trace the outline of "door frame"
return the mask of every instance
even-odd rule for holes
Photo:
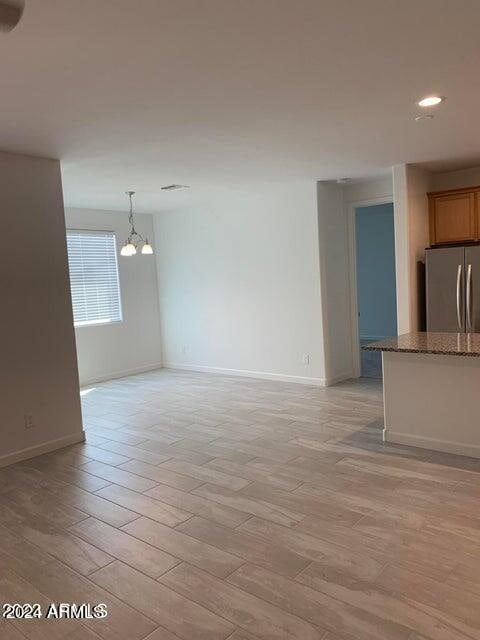
[[[361,351],[359,338],[358,321],[358,305],[356,255],[356,209],[366,207],[384,204],[394,204],[393,196],[385,196],[366,200],[354,201],[348,203],[347,217],[348,243],[349,263],[350,314],[352,365],[353,377],[358,378],[361,376]],[[395,211],[394,213],[394,226],[395,224]],[[394,257],[396,263],[396,254]]]

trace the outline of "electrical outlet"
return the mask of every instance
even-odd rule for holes
[[[305,365],[309,365],[310,363],[310,354],[303,354],[303,364]]]
[[[25,414],[24,417],[24,425],[25,429],[31,429],[36,427],[32,414]]]

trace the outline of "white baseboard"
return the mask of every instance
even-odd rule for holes
[[[349,372],[347,373],[346,373],[324,379],[324,386],[332,386],[346,380],[348,380],[357,377],[355,376],[354,376],[353,372]]]
[[[81,432],[29,447],[0,457],[0,468],[19,462],[63,448],[67,446],[85,441],[85,434],[83,430]]]
[[[80,386],[83,387],[98,383],[142,373],[162,368],[163,364],[157,362],[130,369],[108,373],[96,377],[84,379],[80,379]]]
[[[327,379],[323,378],[282,374],[270,372],[243,370],[192,364],[176,363],[167,362],[165,363],[155,363],[127,370],[119,371],[93,378],[81,380],[81,387],[85,387],[98,383],[104,382],[150,371],[162,368],[201,372],[258,379],[262,379],[323,387],[333,385],[355,376],[350,372]]]
[[[384,429],[383,438],[385,442],[399,444],[448,453],[476,458],[480,458],[480,445],[468,444],[451,441],[425,437],[412,434],[399,433],[388,429]]]
[[[308,385],[313,386],[325,386],[325,379],[321,378],[287,375],[268,372],[243,370],[215,367],[200,365],[167,362],[162,364],[164,368],[191,371],[202,372],[241,377],[270,380]]]

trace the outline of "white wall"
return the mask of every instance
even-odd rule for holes
[[[400,335],[411,331],[410,300],[410,261],[409,238],[408,209],[407,176],[406,165],[395,165],[393,169],[394,207],[395,245],[396,267],[397,309],[397,330]]]
[[[423,169],[412,165],[398,165],[393,168],[394,174],[394,205],[395,227],[396,275],[397,289],[397,321],[399,334],[418,330],[420,313],[418,297],[419,287],[417,276],[417,261],[425,259],[425,248],[429,246],[428,213],[428,199],[426,194],[431,188],[432,175]]]
[[[428,201],[427,192],[431,190],[431,175],[428,171],[412,165],[407,165],[407,175],[409,218],[410,260],[410,326],[412,331],[418,331],[421,315],[419,305],[419,296],[420,284],[418,279],[417,262],[425,262],[425,249],[430,245],[429,232]]]
[[[2,302],[0,321],[2,348],[0,364],[1,413],[0,466],[54,449],[83,439],[67,258],[61,177],[59,161],[11,154],[0,152],[0,189],[2,201],[2,227],[5,231],[0,254],[0,298]]]
[[[258,184],[240,191],[212,189],[204,205],[157,214],[155,218],[155,231],[159,250],[157,255],[164,362],[168,365],[248,374],[321,384],[324,380],[317,217],[314,181],[283,184]],[[303,364],[303,354],[310,354],[310,364]]]
[[[80,327],[75,330],[80,381],[82,385],[160,367],[161,363],[161,344],[157,281],[155,256],[137,254],[132,257],[118,257],[118,263],[123,316],[123,321],[119,323]],[[122,213],[96,210],[67,208],[65,212],[67,228],[112,231],[116,233],[118,251],[128,234],[128,215]],[[135,226],[143,236],[148,236],[156,251],[152,215],[135,214]]]
[[[436,173],[432,174],[431,183],[431,190],[442,190],[476,186],[480,184],[480,166],[454,171]]]
[[[323,306],[322,310],[323,320],[323,336],[325,359],[326,378],[329,384],[351,377],[353,373],[353,348],[351,324],[350,271],[349,240],[347,222],[347,212],[344,194],[344,185],[331,182],[317,182],[317,194],[319,245],[321,272],[321,287]]]

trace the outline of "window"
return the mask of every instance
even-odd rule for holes
[[[114,233],[110,232],[74,230],[67,230],[67,244],[74,322],[76,327],[117,322],[122,320],[122,314],[117,262],[116,241]]]

